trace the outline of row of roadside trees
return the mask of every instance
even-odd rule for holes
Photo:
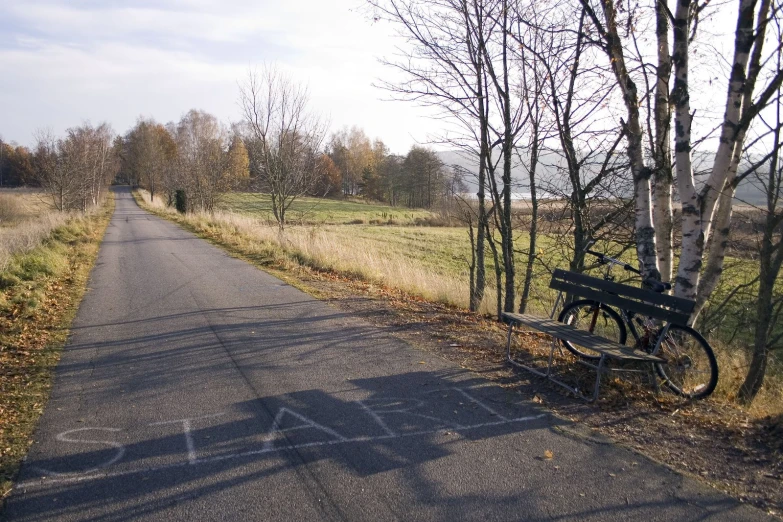
[[[121,162],[120,179],[133,185],[140,185],[149,190],[152,198],[160,197],[169,205],[174,205],[176,192],[183,191],[187,196],[187,205],[192,210],[213,211],[222,193],[245,186],[249,176],[249,158],[243,140],[219,121],[214,116],[203,111],[191,110],[177,122],[163,125],[150,119],[140,118],[134,127],[117,140]]]

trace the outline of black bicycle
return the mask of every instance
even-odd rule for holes
[[[594,300],[585,299],[574,301],[566,305],[558,316],[559,321],[619,343],[625,346],[630,331],[634,340],[633,347],[664,359],[665,364],[655,364],[655,370],[666,386],[679,395],[695,399],[707,397],[714,391],[718,381],[718,365],[711,346],[701,334],[689,326],[671,323],[666,325],[628,310],[618,310]],[[617,266],[641,276],[641,271],[619,260],[591,250],[585,252],[598,258],[599,263],[607,267],[604,276],[606,281],[613,281],[612,268]],[[596,361],[600,358],[600,353],[561,339],[562,344],[575,355],[584,359]],[[661,293],[671,288],[671,284],[648,278],[643,280],[643,285],[654,292]]]

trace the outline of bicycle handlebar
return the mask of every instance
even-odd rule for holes
[[[639,275],[642,275],[640,271],[628,264],[606,255],[587,249],[584,251],[598,258],[599,262],[602,264],[613,264],[621,267],[627,271],[629,271]],[[659,281],[653,278],[643,278],[643,284],[655,292],[660,293],[671,289],[671,284],[669,283]]]
[[[587,249],[586,252],[598,258],[600,263],[605,264],[614,264],[620,266],[627,271],[630,271],[639,275],[641,275],[641,272],[630,265],[609,256]]]

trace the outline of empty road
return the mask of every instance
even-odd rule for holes
[[[55,386],[15,489],[8,499],[3,518],[16,521],[227,520],[621,520],[758,520],[765,515],[619,447],[572,435],[567,424],[524,400],[436,356],[421,351],[307,295],[177,227],[140,209],[126,189],[117,189],[116,209],[56,375]]]

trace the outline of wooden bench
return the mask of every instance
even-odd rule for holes
[[[663,359],[563,323],[552,320],[561,302],[565,302],[564,296],[585,298],[602,303],[617,309],[624,310],[661,321],[666,330],[670,324],[686,324],[696,302],[581,274],[555,269],[549,287],[560,291],[549,319],[525,314],[503,313],[503,318],[509,325],[507,340],[507,360],[511,363],[546,378],[591,402],[598,398],[602,373],[614,371],[643,371],[638,369],[613,368],[608,365],[609,361],[645,366],[649,372],[655,364],[666,364]],[[555,350],[560,348],[560,340],[572,342],[600,354],[597,364],[581,359],[577,362],[597,371],[592,397],[585,396],[579,389],[556,378],[553,373]],[[513,328],[518,325],[522,325],[550,335],[552,340],[546,371],[522,363],[511,356],[511,343]],[[657,389],[657,380],[653,379],[655,384]]]

